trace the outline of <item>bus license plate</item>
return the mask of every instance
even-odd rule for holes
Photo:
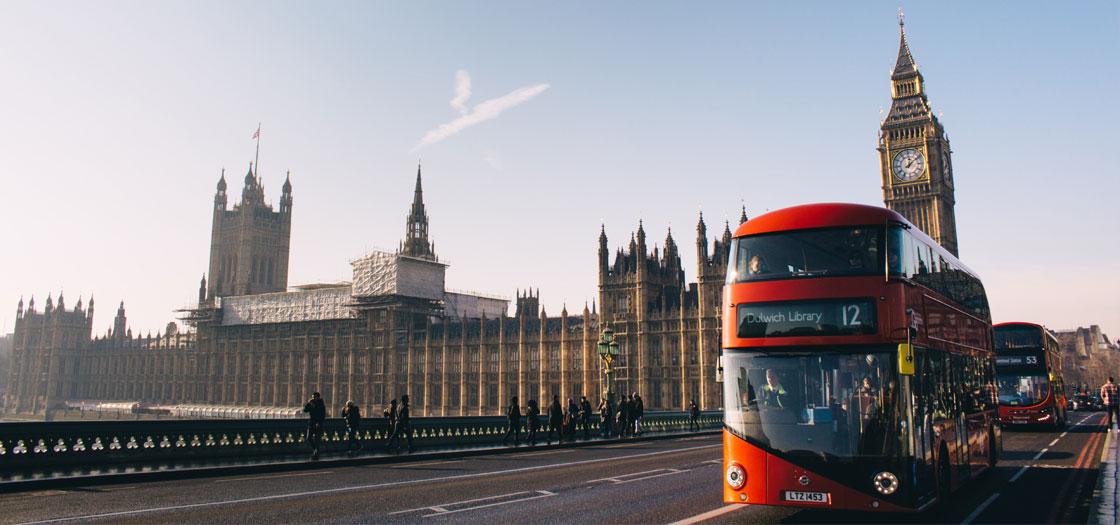
[[[819,492],[785,491],[785,498],[787,501],[798,502],[821,503],[829,503],[829,493]]]

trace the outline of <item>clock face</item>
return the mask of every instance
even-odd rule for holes
[[[903,182],[908,182],[916,180],[924,174],[925,168],[925,159],[921,152],[915,149],[909,148],[897,153],[894,157],[892,163],[892,170],[895,178]]]

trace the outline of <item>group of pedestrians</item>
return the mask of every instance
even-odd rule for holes
[[[407,449],[409,453],[414,451],[411,431],[409,398],[407,394],[402,396],[400,402],[394,398],[384,413],[390,432],[385,445],[386,452],[399,452],[403,444],[407,442]],[[326,406],[319,392],[314,392],[302,410],[309,415],[308,428],[304,439],[311,448],[311,460],[317,460],[322,443],[326,414]],[[362,419],[360,409],[353,400],[346,402],[341,412],[346,425],[347,453],[352,455],[363,450],[360,434],[360,427]]]
[[[578,430],[582,428],[585,439],[590,438],[592,413],[592,407],[586,396],[582,396],[579,402],[569,397],[566,405],[562,405],[558,395],[554,395],[551,403],[544,414],[547,429],[546,444],[551,444],[554,432],[558,443],[565,439],[574,440]],[[538,402],[535,398],[528,401],[524,415],[522,414],[518,396],[513,396],[506,411],[508,428],[503,438],[503,445],[508,445],[512,437],[515,446],[521,444],[521,430],[523,426],[526,432],[526,444],[535,445],[537,441],[537,434],[541,427],[541,419],[542,413]],[[524,416],[524,426],[522,421]]]
[[[596,413],[586,396],[581,396],[578,402],[572,397],[562,404],[559,395],[554,395],[551,403],[543,414],[536,399],[529,400],[523,416],[517,395],[512,397],[507,412],[508,428],[501,442],[507,446],[512,437],[515,446],[520,445],[524,417],[525,441],[530,445],[536,445],[542,422],[547,426],[546,444],[552,444],[554,432],[557,442],[572,441],[582,429],[583,439],[590,439]],[[623,395],[617,408],[609,398],[601,399],[598,408],[598,432],[601,437],[613,437],[640,436],[643,432],[644,402],[636,391],[629,396]],[[410,454],[414,450],[410,416],[409,395],[401,395],[400,401],[394,398],[384,412],[389,432],[384,448],[386,452],[397,453],[405,446]],[[326,414],[326,405],[319,392],[314,392],[302,410],[309,416],[305,441],[311,448],[311,459],[318,459],[323,437]],[[347,454],[352,455],[363,450],[360,428],[362,423],[361,410],[354,401],[347,401],[340,413],[346,424]],[[699,430],[698,420],[699,409],[693,400],[688,407],[690,430]]]
[[[642,423],[644,416],[644,402],[636,391],[629,396],[623,394],[617,407],[608,399],[602,399],[599,406],[600,432],[603,437],[618,436],[616,437],[638,436],[643,433]]]

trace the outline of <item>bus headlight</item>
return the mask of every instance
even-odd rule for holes
[[[737,463],[732,463],[727,468],[725,474],[725,478],[728,484],[732,489],[739,490],[745,485],[747,475],[745,469]]]
[[[898,488],[898,479],[896,475],[888,471],[884,471],[877,474],[874,478],[873,482],[876,490],[883,495],[889,495],[894,493]]]

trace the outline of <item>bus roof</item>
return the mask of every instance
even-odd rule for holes
[[[1045,329],[1045,327],[1041,325],[1035,323],[1025,322],[1005,322],[993,324],[993,328],[1007,327],[1016,326],[1024,326],[1036,328],[1041,329]]]
[[[843,203],[819,203],[794,206],[773,211],[751,219],[739,226],[735,233],[735,237],[778,231],[795,230],[836,226],[873,224],[881,224],[888,221],[901,223],[913,226],[901,215],[894,211],[885,208],[867,205]]]
[[[886,208],[868,205],[847,203],[817,203],[793,206],[769,212],[749,220],[738,227],[734,235],[736,238],[751,235],[774,232],[819,228],[883,224],[890,222],[899,223],[907,226],[910,232],[927,243],[942,256],[973,276],[977,275],[939,244],[897,212]]]

